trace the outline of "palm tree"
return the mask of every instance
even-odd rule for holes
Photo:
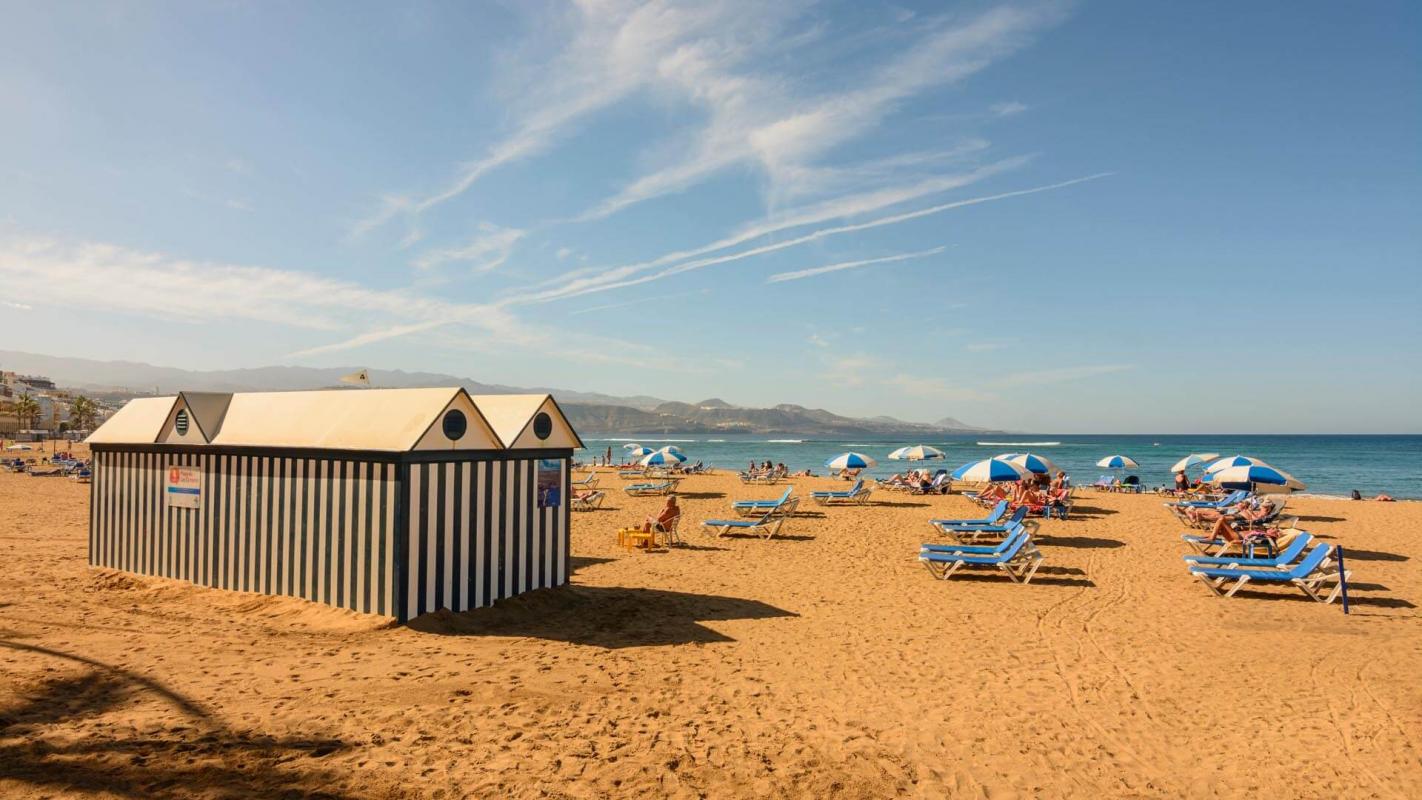
[[[39,404],[27,393],[23,393],[15,403],[15,411],[21,430],[31,429],[34,421],[40,411]]]
[[[80,394],[73,400],[70,410],[70,419],[73,427],[83,431],[91,430],[97,415],[97,409],[94,401]]]

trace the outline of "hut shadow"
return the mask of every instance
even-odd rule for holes
[[[568,561],[570,574],[575,573],[584,568],[603,563],[607,563],[616,560],[611,558],[583,556],[570,556]]]
[[[1125,542],[1114,539],[1098,537],[1054,536],[1037,536],[1036,540],[1038,544],[1056,547],[1083,548],[1097,548],[1112,549],[1126,546]]]
[[[0,711],[0,779],[32,787],[42,794],[79,792],[138,798],[185,798],[210,787],[220,787],[224,796],[341,798],[346,795],[326,788],[344,775],[326,767],[306,770],[294,765],[297,757],[322,758],[349,747],[339,739],[283,739],[231,730],[195,702],[142,675],[71,653],[0,639],[0,647],[69,661],[86,667],[79,673],[50,678]],[[119,735],[92,735],[76,740],[63,736],[48,738],[50,730],[63,734],[87,719],[154,700],[178,708],[189,723],[155,735],[143,735],[116,726]]]
[[[735,640],[700,624],[707,621],[793,617],[799,615],[752,599],[628,587],[567,586],[530,592],[498,602],[494,606],[456,614],[444,610],[421,616],[407,623],[410,629],[428,634],[452,636],[512,636],[544,639],[611,649],[701,643],[731,642]]]
[[[1410,556],[1382,551],[1365,550],[1344,546],[1342,550],[1345,562],[1350,561],[1404,562],[1410,560]]]

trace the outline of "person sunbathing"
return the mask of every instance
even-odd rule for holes
[[[1274,507],[1273,501],[1265,499],[1258,501],[1246,500],[1221,510],[1206,508],[1186,507],[1185,512],[1186,516],[1194,523],[1204,522],[1216,522],[1234,518],[1247,523],[1259,521],[1267,518],[1272,514]]]
[[[1007,493],[1005,489],[1001,484],[994,483],[978,494],[978,499],[982,501],[988,501],[995,502],[1001,500],[1007,499]]]

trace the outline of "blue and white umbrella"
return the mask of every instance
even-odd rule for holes
[[[664,448],[643,457],[640,463],[645,466],[664,466],[668,465],[679,464],[687,460],[686,456],[679,452],[674,451]]]
[[[621,447],[625,450],[631,450],[644,449],[639,443],[631,442],[632,443],[626,443]]]
[[[1097,467],[1112,469],[1127,469],[1136,468],[1140,465],[1135,460],[1127,456],[1121,455],[1113,455],[1104,458],[1097,462]]]
[[[846,452],[828,460],[824,465],[831,470],[862,469],[875,466],[877,462],[869,456],[855,452]]]
[[[685,455],[684,454],[683,450],[679,447],[675,445],[668,445],[660,448],[661,451],[681,454]]]
[[[1206,469],[1206,473],[1213,473],[1233,467],[1258,466],[1269,466],[1266,462],[1261,459],[1239,455],[1218,459],[1209,465]]]
[[[1052,475],[1059,471],[1058,467],[1049,459],[1043,456],[1029,453],[1009,454],[1006,458],[999,456],[998,458],[1018,465],[1030,472],[1042,475]]]
[[[896,449],[887,456],[894,460],[908,460],[912,461],[942,459],[946,456],[942,450],[921,444],[916,446],[908,446]]]
[[[1220,454],[1216,453],[1191,453],[1173,465],[1170,470],[1173,473],[1186,471],[1193,467],[1209,463],[1220,458]]]
[[[1300,491],[1306,488],[1304,484],[1285,472],[1265,464],[1250,464],[1244,465],[1229,466],[1213,472],[1209,476],[1209,480],[1220,485],[1244,487],[1255,485],[1263,485],[1281,487],[1289,491]]]
[[[628,455],[633,458],[641,458],[655,453],[656,451],[650,448],[638,445],[633,447],[627,448],[629,451]]]
[[[953,479],[980,483],[993,482],[1018,481],[1030,474],[1026,468],[1016,463],[995,458],[965,464],[950,474]]]

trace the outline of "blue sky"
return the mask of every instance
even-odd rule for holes
[[[1045,431],[1422,431],[1422,277],[1422,7],[1411,3],[756,3],[53,3],[0,3],[0,348],[201,368],[286,364],[353,365],[448,372],[490,382],[765,405],[789,401],[836,411]]]

